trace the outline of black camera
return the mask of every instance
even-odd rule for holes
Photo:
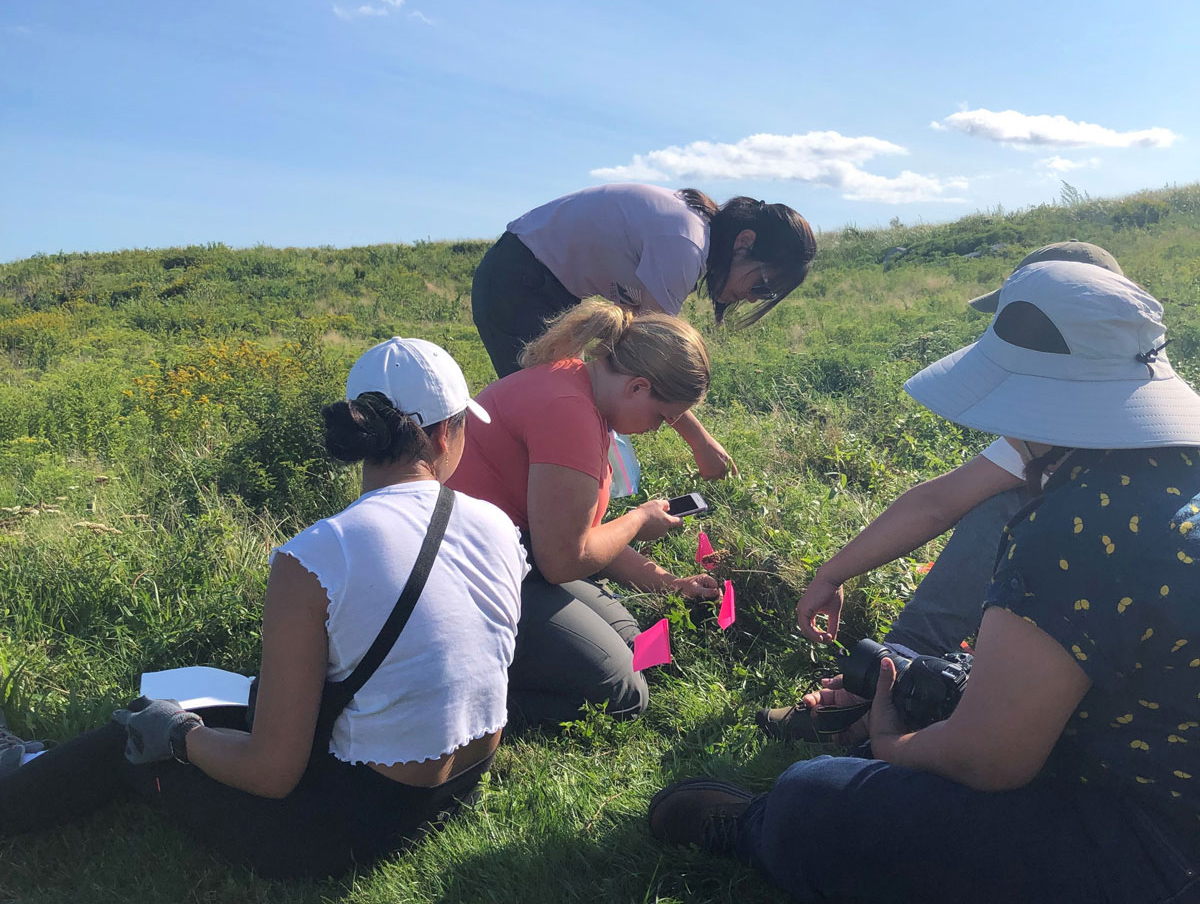
[[[914,731],[948,718],[958,703],[968,678],[973,660],[972,654],[964,652],[949,653],[942,657],[920,655],[910,658],[885,645],[864,638],[858,642],[848,654],[839,654],[837,658],[843,674],[843,688],[865,699],[873,699],[879,675],[880,661],[886,657],[896,665],[896,678],[893,688],[893,701],[907,729]]]

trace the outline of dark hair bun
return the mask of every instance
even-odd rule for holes
[[[325,407],[321,412],[325,425],[325,446],[332,457],[345,462],[355,462],[379,456],[391,446],[392,438],[388,413],[402,417],[380,393],[366,393],[353,400],[334,403]],[[372,396],[381,396],[378,401]]]

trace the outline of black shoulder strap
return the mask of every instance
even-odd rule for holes
[[[389,653],[405,627],[423,590],[442,541],[454,504],[454,492],[442,485],[427,533],[406,583],[390,616],[363,658],[350,676],[338,683],[340,695],[348,702],[373,674]]]

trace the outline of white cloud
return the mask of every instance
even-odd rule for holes
[[[13,26],[5,26],[3,30],[7,33],[23,36],[28,36],[32,34],[32,29],[26,26],[20,25]]]
[[[417,10],[413,10],[407,14],[412,18],[413,18],[426,25],[432,26],[436,25],[436,21]]]
[[[1084,160],[1072,160],[1056,155],[1038,160],[1038,166],[1046,169],[1054,173],[1065,173],[1075,170],[1086,168],[1098,168],[1101,164],[1100,158],[1094,157]]]
[[[378,0],[385,6],[375,6],[364,4],[352,9],[336,5],[332,7],[334,13],[339,19],[348,20],[361,17],[383,17],[388,15],[390,9],[399,9],[406,0]]]
[[[1061,115],[1030,115],[1011,110],[997,112],[981,108],[959,111],[931,124],[935,130],[953,129],[974,136],[1019,147],[1103,147],[1118,148],[1141,147],[1165,148],[1170,146],[1180,137],[1169,129],[1158,127],[1122,132],[1098,125],[1081,121],[1076,122]]]
[[[862,165],[880,155],[906,155],[908,150],[891,142],[868,136],[844,136],[834,130],[794,135],[755,134],[733,144],[699,141],[636,155],[629,164],[592,170],[591,175],[602,179],[664,182],[674,180],[793,180],[828,186],[842,192],[846,199],[898,203],[935,200],[950,201],[961,200],[945,196],[947,191],[966,189],[966,179],[941,180],[905,170],[893,178],[864,171]]]

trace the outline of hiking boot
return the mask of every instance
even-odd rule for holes
[[[703,778],[694,778],[675,783],[659,791],[651,801],[648,812],[651,832],[657,838],[670,844],[683,845],[693,844],[705,851],[716,854],[729,855],[735,853],[738,830],[738,819],[755,796],[734,784]]]

